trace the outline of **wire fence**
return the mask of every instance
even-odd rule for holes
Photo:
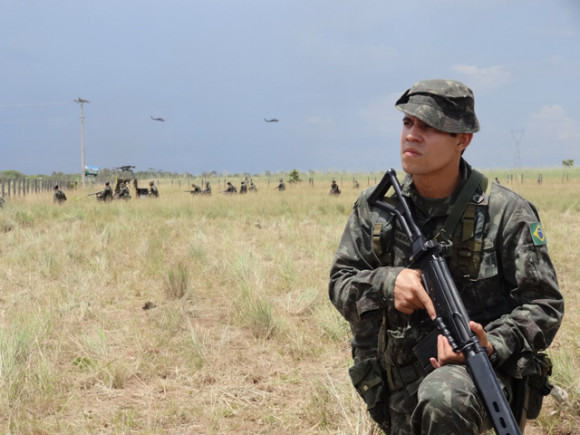
[[[60,180],[52,178],[39,179],[19,178],[0,178],[0,197],[26,196],[27,195],[53,191],[54,187],[58,185],[60,189],[64,191],[73,190],[78,187],[77,182],[73,182],[64,180]]]

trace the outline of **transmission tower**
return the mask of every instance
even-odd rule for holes
[[[519,130],[511,130],[511,134],[514,140],[515,146],[515,169],[519,169],[521,165],[520,150],[520,145],[521,139],[524,133],[524,132],[523,128]]]

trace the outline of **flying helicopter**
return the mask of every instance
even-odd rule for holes
[[[155,117],[151,116],[151,119],[155,121],[165,122],[163,121],[165,121],[164,118],[159,117]]]
[[[267,122],[279,122],[279,120],[275,118],[267,119],[265,117],[264,121]]]

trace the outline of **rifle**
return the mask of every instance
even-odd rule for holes
[[[422,272],[423,285],[433,302],[437,316],[434,321],[441,334],[446,336],[455,352],[463,353],[468,371],[480,395],[491,418],[496,434],[513,435],[521,433],[512,411],[499,383],[485,349],[469,326],[469,317],[447,265],[444,256],[445,245],[433,240],[427,240],[415,222],[409,207],[403,195],[394,169],[389,169],[368,199],[369,204],[390,212],[396,216],[411,244],[412,253],[409,259],[411,265],[417,265]],[[381,200],[392,186],[402,207],[403,212]]]
[[[102,193],[100,191],[98,192],[94,192],[87,195],[88,196],[96,195]]]

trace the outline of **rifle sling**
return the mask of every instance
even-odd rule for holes
[[[446,242],[449,242],[455,228],[461,219],[465,211],[465,210],[477,188],[484,177],[483,174],[475,170],[472,170],[467,180],[459,194],[444,225],[441,229],[438,235]]]

